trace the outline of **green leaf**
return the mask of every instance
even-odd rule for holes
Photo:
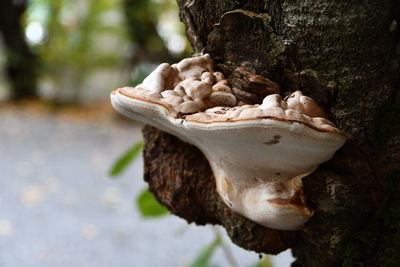
[[[117,159],[116,161],[109,172],[109,175],[113,177],[120,175],[129,165],[140,153],[142,150],[144,146],[144,142],[139,142]]]
[[[209,267],[210,265],[210,260],[216,249],[217,248],[221,245],[222,241],[220,236],[218,235],[217,235],[214,241],[210,244],[202,249],[199,254],[189,267]]]
[[[261,260],[257,263],[256,263],[250,267],[273,267],[273,265],[271,261],[270,262],[270,257],[268,255],[264,255]]]
[[[136,203],[139,211],[143,217],[159,217],[165,215],[169,213],[167,209],[164,206],[160,205],[153,195],[148,189],[144,189],[140,194],[137,199]]]

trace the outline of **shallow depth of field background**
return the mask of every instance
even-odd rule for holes
[[[109,173],[117,159],[141,141],[141,125],[118,116],[111,108],[108,98],[110,91],[118,87],[137,84],[161,62],[173,63],[191,55],[191,48],[185,36],[184,26],[179,20],[176,2],[171,0],[2,0],[0,4],[0,266],[8,267],[77,266],[101,267],[118,266],[252,266],[289,266],[293,259],[289,250],[276,257],[264,256],[246,251],[232,244],[221,227],[188,225],[185,221],[173,215],[145,216],[138,200],[146,192],[140,154],[113,178]]]

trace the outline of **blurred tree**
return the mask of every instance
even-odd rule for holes
[[[109,21],[118,17],[118,13],[111,13],[118,10],[120,1],[106,0],[68,1],[61,0],[57,1],[45,0],[41,1],[32,1],[49,11],[45,23],[48,37],[39,48],[40,54],[43,60],[47,76],[55,83],[57,90],[53,100],[58,101],[75,103],[79,101],[84,87],[83,83],[89,74],[95,70],[104,69],[110,69],[118,67],[122,59],[122,53],[115,48],[123,46],[125,32],[118,22]]]
[[[157,2],[149,0],[124,0],[124,10],[128,26],[129,36],[134,45],[131,57],[131,62],[133,66],[141,62],[147,61],[148,62],[167,62],[171,63],[185,55],[175,55],[170,52],[164,42],[164,41],[157,30],[157,27],[161,14],[167,10],[172,8],[177,9],[175,1],[159,1]]]
[[[31,98],[37,96],[36,75],[36,71],[37,63],[35,55],[31,52],[24,36],[24,31],[21,23],[21,19],[27,7],[27,0],[2,0],[0,3],[0,32],[4,42],[7,61],[7,72],[10,82],[12,90],[11,95],[11,99]]]
[[[123,19],[122,4],[123,0],[29,0],[28,13],[24,17],[24,21],[27,27],[27,37],[29,42],[37,52],[41,60],[41,70],[39,78],[40,96],[57,103],[76,103],[98,98],[105,95],[106,88],[113,88],[119,84],[118,80],[126,79],[128,75],[126,65],[127,57],[125,52],[129,43]],[[34,24],[41,32],[40,36],[29,36],[29,30]],[[102,84],[101,79],[106,83]]]

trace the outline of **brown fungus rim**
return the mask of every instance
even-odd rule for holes
[[[235,118],[229,118],[225,121],[201,121],[192,119],[188,119],[184,116],[180,117],[180,118],[186,121],[195,123],[204,124],[222,124],[234,122],[249,121],[254,121],[261,120],[265,119],[278,121],[283,122],[288,124],[299,123],[319,132],[337,134],[347,139],[350,137],[346,133],[340,130],[333,126],[327,129],[323,128],[319,128],[312,124],[303,121],[290,119],[279,118],[271,116],[259,116],[252,118],[241,119]],[[110,94],[115,95],[118,93],[126,97],[141,101],[146,102],[157,105],[162,107],[168,111],[170,116],[172,112],[169,106],[158,102],[143,98],[134,96],[130,94],[120,88],[115,90]],[[191,113],[187,115],[192,115]]]

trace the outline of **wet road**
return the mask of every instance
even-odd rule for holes
[[[141,139],[140,129],[138,125],[121,123],[77,121],[48,115],[37,116],[24,112],[0,112],[0,267],[21,267],[86,266],[91,267],[186,266],[196,257],[199,250],[213,240],[214,234],[210,227],[201,227],[188,224],[181,219],[171,215],[160,219],[142,220],[136,210],[134,199],[146,185],[142,180],[142,160],[138,160],[118,179],[109,179],[107,172],[111,164],[121,153]],[[249,266],[257,261],[258,257],[255,253],[245,251],[233,245],[229,245],[240,266]],[[221,266],[230,266],[219,248],[211,261]],[[289,252],[275,260],[277,266],[288,266],[290,262]]]

